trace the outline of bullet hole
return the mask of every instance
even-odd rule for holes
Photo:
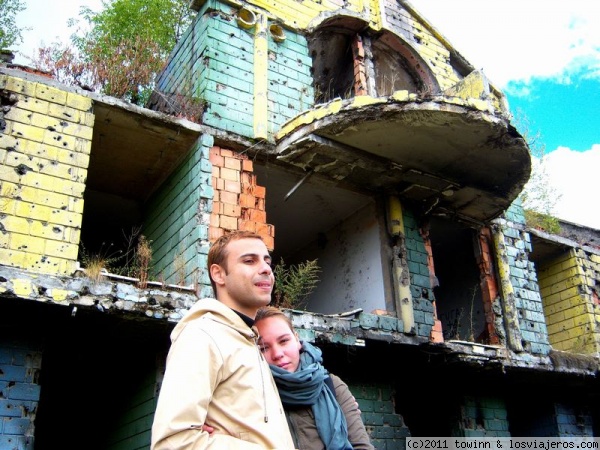
[[[52,230],[55,233],[60,233],[62,232],[61,228],[57,227],[53,227]]]
[[[26,175],[28,171],[32,171],[32,168],[29,167],[23,164],[21,164],[16,167],[15,168],[15,172],[19,175]]]
[[[47,291],[47,288],[42,286],[41,285],[38,289],[38,294],[41,295],[45,295]]]
[[[69,125],[68,122],[64,121],[61,121],[60,124],[62,127],[67,127]]]
[[[48,126],[47,129],[48,130],[53,132],[58,131],[52,126]]]
[[[3,224],[1,222],[0,225],[0,231],[2,234],[6,234],[8,233]]]

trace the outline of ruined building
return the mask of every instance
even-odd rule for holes
[[[321,280],[304,305],[287,310],[302,338],[322,347],[327,368],[347,381],[358,401],[376,449],[404,449],[406,436],[600,436],[598,385],[600,233],[568,222],[556,236],[527,227],[518,197],[531,173],[529,147],[512,123],[505,96],[406,1],[243,1],[193,0],[196,19],[176,47],[146,109],[64,85],[7,63],[0,69],[0,449],[146,449],[172,327],[198,298],[212,295],[205,264],[210,243],[227,230],[252,229],[264,236],[276,263],[296,264],[317,259]],[[147,237],[153,253],[149,276],[103,272],[98,280],[91,275],[91,255],[97,253],[111,261],[133,229]]]

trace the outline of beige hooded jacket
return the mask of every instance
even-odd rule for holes
[[[267,449],[290,450],[294,447],[280,399],[268,365],[256,345],[257,334],[231,309],[215,299],[200,299],[171,332],[171,346],[153,423],[151,445],[151,450],[248,449]],[[205,423],[215,428],[211,435],[201,429]]]

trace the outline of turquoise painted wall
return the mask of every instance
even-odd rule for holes
[[[153,251],[153,278],[171,284],[188,285],[193,284],[210,288],[210,282],[204,269],[208,252],[208,226],[214,192],[211,184],[212,166],[209,161],[209,151],[214,142],[211,136],[203,135],[192,148],[187,157],[161,187],[160,191],[155,194],[146,206],[145,226],[143,233],[151,243]]]

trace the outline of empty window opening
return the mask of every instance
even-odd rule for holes
[[[353,35],[324,30],[314,33],[309,42],[309,48],[313,63],[313,72],[315,97],[315,103],[323,103],[336,98],[351,98],[354,94],[354,67],[352,51],[352,43]]]
[[[373,46],[373,59],[375,75],[375,80],[377,96],[381,97],[392,95],[395,91],[406,90],[411,93],[417,93],[420,88],[420,83],[418,78],[413,72],[409,64],[404,57],[397,52],[380,42],[375,42]]]
[[[444,340],[457,340],[482,343],[487,343],[486,322],[482,295],[480,285],[480,277],[479,270],[475,256],[474,241],[474,230],[457,222],[434,218],[431,222],[430,235],[436,276],[439,285],[434,288],[438,318],[442,323]]]

